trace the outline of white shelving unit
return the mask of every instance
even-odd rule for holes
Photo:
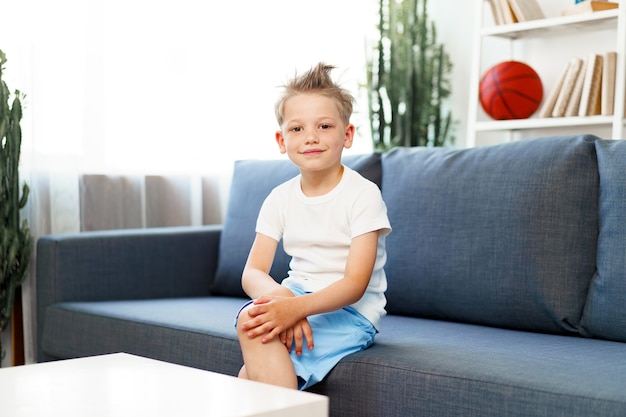
[[[474,32],[473,47],[473,60],[470,77],[471,87],[469,97],[467,147],[480,145],[480,134],[491,132],[501,132],[500,142],[514,140],[517,133],[541,131],[549,135],[558,135],[564,128],[577,130],[581,133],[594,133],[598,129],[609,131],[612,139],[624,138],[624,117],[626,90],[626,3],[615,9],[598,12],[568,16],[548,17],[544,19],[498,26],[487,26],[486,14],[491,13],[487,0],[475,0],[476,4],[475,24],[478,29]],[[499,39],[506,45],[501,53],[495,53],[500,61],[515,59],[526,61],[521,57],[516,57],[516,43],[535,41],[534,48],[542,48],[535,43],[548,38],[560,40],[562,46],[572,57],[577,55],[579,40],[593,32],[609,33],[614,43],[610,45],[604,44],[594,45],[598,54],[612,49],[618,53],[616,73],[614,116],[538,118],[536,113],[528,119],[510,120],[495,120],[486,115],[480,106],[478,86],[483,73],[489,68],[485,67],[484,54],[493,50],[485,51],[485,43],[492,39]],[[544,61],[560,70],[564,62],[550,62],[551,50],[546,50]],[[544,83],[544,100],[553,86]],[[533,62],[526,62],[533,67]]]

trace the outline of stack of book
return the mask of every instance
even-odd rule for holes
[[[577,3],[567,8],[562,11],[562,15],[565,16],[573,15],[583,13],[589,13],[599,11],[607,10],[616,8],[620,5],[617,3],[604,0],[585,0]]]
[[[493,14],[493,18],[496,25],[508,24],[546,18],[545,16],[537,1],[538,0],[488,0]]]
[[[522,22],[534,20],[546,18],[537,0],[488,0],[493,15],[493,19],[496,25],[510,24],[518,22]],[[619,3],[606,0],[583,0],[563,10],[561,15],[566,16],[584,13],[589,13],[617,8]]]
[[[570,60],[561,72],[554,86],[546,98],[539,112],[539,117],[563,117],[605,115],[612,115],[614,111],[616,64],[617,52],[610,51],[603,54],[591,54],[585,58],[575,57]]]

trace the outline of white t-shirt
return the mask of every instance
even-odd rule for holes
[[[328,193],[322,196],[308,197],[302,192],[300,184],[300,175],[276,187],[264,201],[257,222],[256,231],[278,241],[282,238],[285,252],[291,256],[289,276],[283,280],[283,285],[296,285],[308,292],[315,292],[343,278],[350,246],[352,238],[373,231],[379,230],[377,257],[369,284],[363,297],[352,306],[378,329],[381,319],[385,314],[386,299],[384,293],[387,287],[386,277],[383,267],[386,261],[385,237],[391,230],[386,208],[378,187],[355,171],[344,166],[344,173],[338,185]]]

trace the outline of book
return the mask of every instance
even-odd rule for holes
[[[581,94],[581,98],[578,116],[587,116],[600,114],[599,99],[601,89],[602,65],[603,57],[599,54],[590,54],[587,59],[587,67],[583,84],[583,88]]]
[[[494,0],[499,3],[498,4],[500,11],[501,11],[503,24],[512,24],[516,22],[516,20],[510,6],[508,2],[508,0]]]
[[[619,5],[619,3],[607,1],[587,0],[581,2],[574,5],[568,7],[561,11],[563,16],[573,15],[583,13],[589,13],[599,11],[607,10],[617,8]]]
[[[583,85],[585,77],[586,69],[586,60],[581,59],[582,63],[575,83],[573,89],[572,93],[565,112],[565,117],[573,117],[578,115]]]
[[[568,63],[563,69],[557,79],[555,84],[546,98],[541,108],[539,113],[539,117],[544,118],[552,117],[552,113],[565,78],[569,68],[570,63]]]
[[[519,22],[524,22],[528,20],[525,15],[521,8],[521,1],[519,0],[508,0],[508,2],[512,11],[516,18]]]
[[[613,115],[614,111],[615,88],[616,70],[616,65],[617,53],[612,51],[605,53],[603,57],[601,92],[601,98],[600,113],[603,115]]]
[[[489,5],[492,12],[493,18],[495,25],[501,25],[504,23],[502,13],[500,9],[499,2],[496,0],[488,0]]]
[[[531,20],[542,19],[546,17],[544,13],[539,4],[538,0],[524,0],[533,17]]]
[[[516,18],[519,22],[523,22],[533,20],[541,19],[546,18],[542,10],[536,0],[507,0]]]
[[[566,109],[571,97],[583,60],[576,57],[571,59],[567,67],[567,71],[564,77],[563,82],[556,100],[552,113],[552,117],[561,117],[565,116]]]

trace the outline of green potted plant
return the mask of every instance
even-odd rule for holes
[[[2,77],[6,56],[0,49],[0,211],[0,334],[5,330],[11,318],[16,290],[24,280],[32,249],[32,239],[26,220],[20,221],[20,211],[26,204],[29,192],[28,184],[23,184],[20,188],[19,171],[19,166],[21,142],[21,131],[20,122],[22,117],[21,94],[17,89],[13,95],[12,105],[10,103],[11,95],[8,87]],[[5,352],[0,344],[0,360],[4,357]]]
[[[455,141],[451,135],[452,115],[445,108],[444,102],[451,92],[449,77],[452,65],[443,45],[437,43],[435,25],[427,19],[427,0],[379,0],[379,37],[367,66],[367,81],[368,99],[373,146],[375,151],[385,151],[397,146],[443,146]]]

